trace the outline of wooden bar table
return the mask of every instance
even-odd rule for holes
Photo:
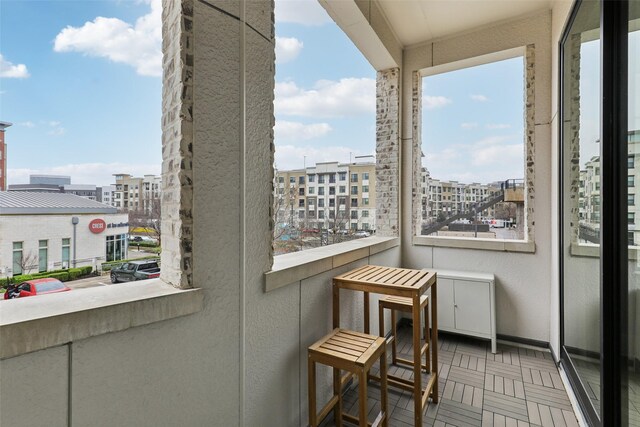
[[[367,265],[338,276],[333,279],[333,328],[340,328],[340,289],[346,289],[364,292],[364,332],[368,334],[370,327],[370,320],[369,293],[374,293],[398,296],[411,298],[413,302],[412,314],[413,324],[413,381],[388,375],[388,384],[412,391],[414,398],[414,412],[415,426],[422,426],[422,412],[430,396],[434,403],[438,403],[438,382],[437,375],[438,365],[437,299],[437,277],[435,271],[396,268]],[[426,387],[422,390],[421,363],[421,345],[420,298],[429,288],[431,292],[431,349],[432,353],[431,376]]]

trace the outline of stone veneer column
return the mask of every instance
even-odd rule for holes
[[[192,257],[193,221],[192,217],[193,195],[193,47],[193,0],[164,0],[162,13],[163,55],[162,126],[162,221],[161,225],[163,249],[161,256],[162,266],[161,276],[163,280],[177,287],[183,288],[192,287]]]
[[[535,113],[535,45],[531,44],[526,46],[525,57],[525,110],[524,114],[525,134],[525,185],[526,195],[525,200],[526,220],[527,220],[525,232],[527,241],[534,242],[534,235],[535,219],[534,215],[535,195],[535,136],[536,132]]]
[[[398,67],[377,72],[376,87],[376,234],[382,236],[399,236],[399,208],[400,150],[399,137],[400,115],[400,92],[399,88],[400,78],[400,71]]]
[[[563,104],[569,105],[569,113],[564,115],[563,131],[565,135],[564,141],[568,144],[568,152],[562,170],[567,167],[566,162],[569,161],[569,179],[564,185],[569,197],[570,233],[570,243],[579,242],[579,203],[580,181],[580,83],[581,37],[581,33],[571,35],[567,43],[567,51],[570,56],[569,67],[569,80],[564,89],[569,95],[559,94],[565,98]]]
[[[412,170],[413,174],[412,185],[412,231],[413,235],[421,235],[422,212],[422,196],[421,192],[422,180],[422,143],[421,139],[422,121],[422,77],[418,71],[412,72],[412,133],[413,139],[407,142],[412,143]]]

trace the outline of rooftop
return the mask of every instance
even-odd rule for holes
[[[82,197],[70,194],[58,193],[14,192],[2,191],[0,194],[0,215],[31,214],[113,214],[117,213],[117,209]]]

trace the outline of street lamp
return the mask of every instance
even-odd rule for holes
[[[73,268],[76,268],[76,252],[77,244],[76,233],[77,225],[79,222],[79,218],[74,216],[73,218],[72,216],[73,232]]]

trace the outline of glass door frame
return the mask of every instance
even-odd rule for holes
[[[560,302],[560,360],[589,424],[596,426],[628,426],[628,308],[627,304],[628,292],[627,188],[628,124],[628,34],[629,0],[601,0],[600,19],[601,116],[600,121],[601,200],[600,246],[600,314],[601,318],[600,339],[601,418],[595,411],[565,347],[564,312],[564,189],[564,89],[564,46],[583,0],[576,0],[559,41],[558,109],[559,189],[558,210]]]

